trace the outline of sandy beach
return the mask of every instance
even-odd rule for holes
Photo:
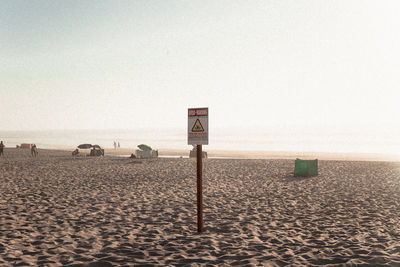
[[[214,158],[253,159],[293,159],[297,158],[308,159],[333,160],[348,161],[400,161],[400,156],[391,154],[361,153],[338,153],[316,152],[303,152],[271,151],[255,151],[233,150],[235,151],[227,150],[210,150],[206,148],[202,148],[207,152],[209,157]],[[161,157],[188,157],[190,150],[176,149],[170,149],[160,148],[162,149],[157,149]],[[136,148],[119,148],[115,149],[109,148],[105,148],[105,155],[123,156],[127,156],[135,152]]]
[[[359,265],[382,266],[400,266],[400,163],[379,161],[343,161],[323,160],[319,161],[319,176],[308,178],[293,177],[295,155],[292,159],[205,159],[203,172],[204,208],[204,233],[198,235],[196,221],[196,159],[166,158],[142,160],[110,156],[94,158],[81,156],[73,158],[70,151],[39,150],[38,158],[31,157],[28,149],[5,149],[5,157],[0,157],[0,266],[139,266],[143,265],[176,266],[216,265],[221,266],[355,266]]]

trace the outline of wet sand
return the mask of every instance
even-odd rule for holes
[[[400,163],[363,161],[319,161],[319,176],[308,178],[293,177],[294,159],[205,159],[204,164],[204,233],[198,235],[196,221],[196,161],[192,159],[167,159],[141,160],[107,156],[98,158],[82,157],[71,158],[71,152],[40,150],[37,158],[31,158],[29,150],[5,149],[6,157],[0,159],[0,266],[61,266],[78,264],[87,266],[142,265],[211,265],[228,266],[345,265],[400,266]]]

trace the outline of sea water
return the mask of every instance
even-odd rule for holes
[[[371,153],[400,155],[400,132],[382,131],[359,131],[305,130],[286,129],[282,130],[268,130],[224,129],[220,130],[216,129],[209,134],[209,141],[208,150],[239,150],[250,151],[315,152],[350,153]],[[0,139],[5,143],[6,147],[14,147],[22,143],[35,143],[39,148],[72,149],[79,145],[84,143],[97,144],[105,148],[112,148],[115,142],[120,144],[121,148],[135,149],[140,144],[146,144],[156,149],[191,149],[191,145],[187,145],[187,132],[186,128],[178,129],[136,129],[114,130],[53,130],[31,131],[0,131]]]

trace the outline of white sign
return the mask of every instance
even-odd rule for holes
[[[208,108],[192,108],[188,109],[188,144],[191,145],[208,145]]]

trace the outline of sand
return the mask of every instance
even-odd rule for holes
[[[248,159],[292,159],[296,158],[309,159],[331,160],[362,161],[400,161],[400,155],[365,153],[338,153],[316,152],[307,152],[265,151],[246,151],[214,150],[209,150],[206,145],[203,150],[207,151],[209,158],[225,158]],[[170,149],[160,148],[158,150],[160,156],[188,157],[190,149],[185,150],[181,149]],[[114,149],[106,148],[104,154],[118,156],[127,156],[135,152],[136,149],[130,148],[120,148]]]
[[[109,156],[97,158],[85,157],[72,158],[70,152],[41,150],[37,158],[31,158],[29,150],[5,149],[6,157],[0,159],[0,266],[66,266],[70,265],[99,266],[181,265],[258,266],[298,266],[343,265],[400,266],[400,163],[359,161],[319,161],[320,176],[308,178],[293,177],[294,159],[249,160],[245,159],[205,159],[204,164],[204,233],[198,235],[196,221],[196,161],[192,159],[168,159],[140,160]]]

